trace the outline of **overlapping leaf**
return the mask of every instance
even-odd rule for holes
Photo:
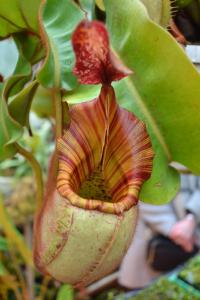
[[[12,98],[12,102],[8,105],[8,100],[10,92],[15,85],[16,87],[19,83],[19,76],[14,76],[7,81],[2,88],[2,92],[0,96],[0,119],[1,123],[0,134],[0,160],[4,160],[4,159],[12,157],[17,151],[15,145],[15,143],[22,137],[23,131],[23,127],[26,126],[29,128],[29,113],[32,100],[38,84],[36,81],[31,83],[24,89]]]
[[[29,113],[32,100],[38,85],[36,81],[29,84],[23,90],[13,97],[11,102],[12,103],[8,104],[9,93],[15,85],[18,85],[20,76],[13,76],[3,85],[1,86],[2,90],[0,97],[0,118],[1,122],[0,133],[0,161],[13,156],[16,152],[15,142],[17,142],[21,137],[23,133],[23,127],[25,126],[29,129]]]
[[[29,127],[29,113],[34,95],[38,86],[38,84],[36,80],[27,85],[21,92],[14,97],[9,105],[9,110],[12,116],[21,126],[26,126],[28,129]]]
[[[7,103],[1,92],[0,107],[0,118],[1,122],[0,135],[0,160],[3,160],[9,157],[12,157],[16,152],[16,150],[13,144],[15,142],[21,137],[22,133],[21,127],[20,126],[10,115],[8,110]],[[1,85],[1,89],[3,89],[3,85]],[[4,93],[6,92],[4,88]]]
[[[72,68],[74,64],[74,55],[72,50],[71,41],[71,35],[74,30],[76,26],[84,17],[84,13],[79,6],[75,4],[72,0],[59,0],[61,1],[48,0],[41,9],[40,14],[40,23],[42,31],[42,35],[46,46],[46,58],[44,64],[42,68],[38,74],[38,79],[42,85],[48,88],[52,88],[55,87],[70,90],[76,86],[76,79],[72,72]]]
[[[2,92],[0,102],[0,120],[2,125],[0,129],[0,160],[4,160],[6,158],[12,157],[16,152],[15,142],[17,142],[21,137],[23,133],[23,127],[26,126],[29,128],[29,113],[32,100],[38,84],[36,81],[29,83],[24,89],[24,85],[30,80],[32,73],[32,63],[34,60],[35,52],[30,50],[32,43],[32,38],[22,41],[16,37],[19,53],[19,57],[18,62],[13,75],[6,81],[2,87]],[[26,41],[27,42],[26,46],[22,47]]]
[[[38,62],[43,58],[45,54],[44,45],[43,45],[41,40],[40,37],[37,36],[29,33],[24,32],[22,33],[15,33],[13,36],[16,44],[21,55],[23,55],[26,60],[32,65],[36,64]]]

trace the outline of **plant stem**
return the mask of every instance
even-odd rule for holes
[[[17,260],[17,259],[14,248],[11,241],[10,240],[11,246],[9,248],[11,257],[15,271],[19,281],[21,287],[23,298],[25,300],[29,300],[28,297],[28,292],[26,288],[26,283],[23,276],[22,271]]]
[[[42,171],[40,166],[38,162],[33,155],[33,154],[28,151],[20,146],[19,144],[15,143],[18,153],[19,153],[28,160],[32,167],[33,171],[35,175],[37,189],[37,196],[36,207],[36,211],[37,211],[41,208],[43,197],[43,182]]]
[[[18,231],[16,227],[13,223],[7,212],[3,202],[2,196],[0,194],[0,215],[1,225],[7,237],[8,241],[13,242],[26,263],[27,264],[33,267],[32,254],[30,250],[25,243],[21,233]]]
[[[42,283],[41,284],[39,297],[38,295],[37,300],[44,300],[45,298],[46,293],[48,289],[48,285],[51,280],[51,277],[47,276],[46,275],[43,279]]]
[[[54,104],[55,110],[55,137],[56,145],[54,159],[53,165],[54,163],[54,177],[56,181],[58,170],[58,155],[57,151],[58,147],[58,140],[62,135],[63,124],[63,120],[62,101],[61,94],[60,90],[56,89],[53,89],[52,92],[52,96]],[[53,178],[51,175],[50,178]]]
[[[16,288],[12,290],[14,291],[14,292],[17,300],[22,300],[21,297],[21,295],[18,289],[19,288]]]
[[[53,102],[54,100],[55,111],[55,115],[56,125],[55,123],[56,129],[56,149],[57,147],[57,141],[62,135],[62,122],[63,118],[62,113],[62,100],[60,90],[56,89],[55,88],[52,92]]]

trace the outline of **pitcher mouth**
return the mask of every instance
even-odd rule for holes
[[[123,189],[120,196],[120,193],[116,194],[114,192],[113,197],[108,196],[109,200],[109,201],[106,200],[106,196],[105,195],[105,199],[95,199],[89,198],[91,199],[81,197],[80,194],[75,191],[74,190],[74,186],[73,186],[63,178],[62,178],[60,174],[57,186],[58,191],[61,195],[63,197],[67,199],[72,205],[88,210],[97,210],[106,213],[117,214],[121,214],[125,211],[129,210],[132,206],[137,205],[138,199],[138,192],[136,188],[130,186],[127,191],[125,196],[124,194],[123,196]],[[116,198],[122,198],[117,202],[116,203]]]
[[[57,189],[61,196],[65,198],[73,205],[83,209],[92,210],[97,210],[106,213],[116,214],[120,214],[128,210],[133,206],[137,205],[138,199],[139,189],[136,184],[128,184],[124,176],[121,175],[121,180],[118,181],[111,191],[109,188],[110,184],[109,183],[109,178],[107,182],[106,193],[104,189],[102,196],[95,199],[93,192],[89,190],[90,198],[81,196],[87,194],[84,190],[84,186],[81,188],[82,184],[85,185],[85,182],[87,182],[87,178],[81,183],[77,183],[77,175],[71,176],[71,180],[67,180],[66,175],[66,168],[65,159],[60,161],[60,167],[58,179],[57,184]],[[121,172],[120,166],[116,166],[116,172],[122,173]],[[72,174],[78,174],[75,170]],[[115,175],[111,174],[110,178]],[[95,181],[95,176],[93,178]],[[105,184],[105,178],[104,181]],[[91,182],[92,185],[92,179]]]

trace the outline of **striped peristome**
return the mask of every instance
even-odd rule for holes
[[[99,97],[92,101],[76,105],[70,110],[71,121],[68,129],[59,141],[59,170],[57,184],[57,188],[60,194],[74,205],[78,207],[91,210],[94,209],[104,212],[119,214],[127,210],[132,206],[137,204],[139,191],[142,184],[151,175],[153,153],[150,140],[144,123],[136,118],[133,114],[122,108],[117,104],[114,91],[111,86],[104,86],[101,90]],[[102,171],[102,177],[106,183],[112,202],[103,201],[96,199],[83,199],[79,194],[79,190],[83,182],[87,179],[90,174],[100,167]]]

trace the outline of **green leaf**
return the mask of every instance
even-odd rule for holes
[[[103,0],[96,0],[96,2],[95,0],[96,4],[99,8],[100,9],[104,11],[105,11],[105,8]]]
[[[24,33],[16,33],[13,35],[14,39],[19,51],[30,64],[33,65],[37,63],[39,61],[45,56],[45,52],[44,47],[41,40],[38,36],[23,32]]]
[[[23,258],[27,265],[33,266],[32,255],[31,251],[27,246],[22,235],[21,234],[17,229],[8,215],[3,202],[2,197],[0,194],[0,224],[2,227],[7,237],[8,242],[16,246],[17,249]]]
[[[164,27],[166,27],[169,25],[169,21],[171,17],[171,1],[169,0],[141,0],[141,1],[145,6],[151,19],[158,24]]]
[[[9,109],[11,116],[22,126],[27,126],[25,127],[29,128],[29,114],[33,98],[35,94],[38,84],[36,80],[30,83],[16,95],[13,97],[11,102],[9,105]]]
[[[2,236],[0,236],[0,251],[8,251],[9,247],[8,249],[8,244],[6,238]]]
[[[53,103],[52,94],[50,90],[45,88],[40,85],[37,90],[32,103],[31,110],[35,112],[38,116],[42,118],[46,118],[54,116],[54,107]]]
[[[8,274],[6,269],[2,262],[0,260],[0,277]]]
[[[13,156],[16,152],[16,148],[15,148],[14,144],[22,135],[22,131],[23,133],[21,126],[13,119],[9,113],[7,105],[6,97],[6,93],[7,93],[8,88],[5,84],[3,91],[0,96],[0,125],[1,123],[0,132],[0,161]]]
[[[72,287],[69,285],[62,285],[58,292],[56,299],[57,300],[72,300],[74,299],[74,295]]]
[[[63,97],[63,101],[65,101],[70,105],[89,101],[95,98],[99,95],[101,87],[98,85],[82,85],[80,84],[77,88],[69,92],[66,92]]]
[[[71,40],[71,36],[75,28],[80,21],[80,20],[84,18],[84,12],[76,5],[74,1],[70,0],[61,0],[57,1],[51,0],[47,0],[44,5],[41,9],[40,14],[40,23],[42,27],[42,36],[46,45],[47,51],[45,60],[44,64],[38,74],[38,80],[44,87],[51,88],[55,87],[70,90],[76,86],[77,82],[76,77],[72,74],[72,70],[74,63],[74,55],[72,49]]]
[[[38,85],[37,80],[27,84],[28,81],[30,81],[32,73],[32,64],[36,62],[41,58],[42,52],[39,46],[40,42],[35,37],[33,38],[28,35],[24,34],[15,34],[15,40],[19,53],[19,57],[14,73],[14,75],[7,80],[4,85],[0,102],[0,120],[2,125],[0,128],[0,161],[13,156],[16,152],[15,143],[22,137],[23,131],[23,127],[26,126],[29,130],[29,114],[32,101]]]
[[[159,140],[154,132],[154,128],[151,123],[146,115],[143,110],[143,106],[141,107],[142,100],[136,90],[134,86],[129,87],[129,79],[124,79],[114,85],[117,98],[119,104],[123,107],[137,115],[141,119],[146,123],[151,138],[155,153],[156,154],[154,160],[153,167],[153,171],[151,177],[148,181],[144,183],[140,195],[140,199],[147,202],[159,204],[170,201],[178,191],[180,183],[179,174],[173,168],[168,166],[168,159],[163,150]]]
[[[95,1],[93,0],[79,0],[79,2],[82,8],[87,14],[87,18],[91,20],[94,18],[95,18]]]
[[[151,179],[145,183],[140,196],[142,200],[154,203],[161,203],[171,200],[175,195],[178,188],[178,177],[176,173],[172,168],[168,167],[168,163],[172,161],[176,161],[188,167],[193,173],[200,174],[200,103],[200,75],[186,56],[183,50],[169,34],[163,29],[150,20],[143,4],[138,0],[125,0],[121,6],[121,0],[105,0],[107,16],[107,23],[109,30],[112,44],[114,49],[125,64],[134,71],[134,75],[123,81],[124,86],[121,88],[127,93],[126,97],[128,105],[124,105],[146,122],[148,130],[151,136],[154,150],[156,154],[154,161],[154,167]]]
[[[28,49],[32,46],[31,39],[27,38],[27,34],[26,36],[24,33],[22,41],[18,38],[17,34],[14,39],[19,53],[17,64],[14,71],[13,76],[8,79],[8,85],[10,85],[9,91],[8,96],[9,97],[21,91],[25,84],[31,79],[32,71],[32,67],[31,63],[32,57],[27,50]],[[26,43],[26,47],[22,46]]]
[[[7,1],[2,0],[1,2],[0,0],[0,38],[4,38],[8,36],[13,33],[18,32],[24,31],[26,30],[33,33],[37,33],[38,31],[38,11],[41,0],[5,0]]]
[[[23,126],[26,126],[29,130],[29,113],[32,101],[36,90],[38,85],[39,84],[35,81],[27,85],[23,90],[13,97],[11,102],[8,104],[9,95],[14,87],[19,84],[20,80],[24,78],[24,76],[17,75],[12,77],[5,83],[2,91],[2,95],[0,97],[0,120],[1,124],[0,131],[0,161],[13,156],[17,152],[16,150],[15,143],[22,137],[23,131]]]
[[[194,1],[195,0],[176,0],[176,5],[178,5],[180,7],[185,7],[190,4],[190,3]]]

